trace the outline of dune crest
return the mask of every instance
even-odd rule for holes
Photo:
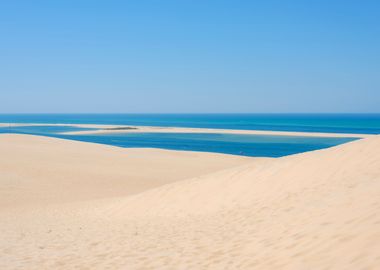
[[[18,213],[7,209],[0,212],[2,234],[0,238],[0,268],[16,269],[251,269],[378,269],[380,262],[380,137],[376,136],[327,149],[276,159],[258,159],[208,172],[202,173],[197,177],[191,176],[187,179],[161,185],[134,195],[102,198],[51,204],[41,208],[35,206],[34,211],[19,209]]]
[[[1,195],[0,200],[0,207],[22,205],[28,205],[57,203],[79,201],[128,195],[138,193],[151,188],[176,181],[204,174],[250,162],[253,158],[207,153],[172,151],[153,149],[129,149],[97,144],[30,135],[2,134],[0,138],[0,171],[1,175],[0,186]]]

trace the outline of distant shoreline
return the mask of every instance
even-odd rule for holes
[[[34,126],[69,126],[81,128],[91,128],[96,130],[94,130],[64,132],[60,134],[73,135],[109,134],[138,133],[202,133],[225,134],[254,135],[290,136],[309,137],[320,137],[343,138],[366,138],[376,136],[376,134],[363,134],[341,133],[315,132],[278,131],[264,130],[250,130],[228,129],[202,128],[169,127],[138,126],[132,125],[113,125],[91,124],[59,124],[37,123],[17,123],[13,124],[7,123],[0,123],[0,127]]]

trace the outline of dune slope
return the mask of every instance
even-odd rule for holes
[[[48,204],[56,202],[67,202],[128,195],[175,181],[208,173],[246,163],[253,159],[249,158],[208,153],[169,151],[157,149],[131,149],[121,148],[104,145],[28,135],[2,134],[0,138],[0,209],[3,207],[36,204]]]
[[[380,259],[380,137],[372,137],[332,148],[276,159],[257,160],[194,178],[167,184],[133,195],[63,203],[30,208],[19,208],[17,212],[7,208],[0,212],[2,234],[0,238],[0,268],[11,269],[229,269],[378,269]]]

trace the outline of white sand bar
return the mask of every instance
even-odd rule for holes
[[[251,130],[222,129],[200,128],[165,127],[140,126],[126,125],[110,125],[88,124],[41,124],[29,123],[27,124],[11,124],[13,126],[40,126],[44,125],[51,126],[70,126],[82,128],[92,128],[96,130],[79,131],[65,132],[61,134],[76,135],[105,134],[141,133],[203,133],[226,134],[258,135],[287,136],[317,137],[365,138],[377,135],[367,134],[335,133],[317,132],[301,132],[279,131]],[[11,125],[6,123],[5,123],[0,123],[4,127]]]

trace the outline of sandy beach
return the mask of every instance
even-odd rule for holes
[[[148,149],[129,149],[36,136],[3,134],[0,138],[0,240],[0,269],[354,269],[378,269],[380,262],[380,137],[374,136],[327,149],[274,159],[237,157],[228,155]]]
[[[229,134],[256,135],[288,136],[317,137],[346,138],[366,138],[376,136],[371,134],[338,133],[310,132],[277,131],[263,130],[249,130],[227,129],[197,128],[169,127],[138,126],[128,125],[111,125],[89,124],[47,124],[25,123],[17,123],[10,125],[15,127],[26,126],[41,126],[45,125],[52,126],[69,126],[81,128],[90,128],[95,130],[76,131],[64,132],[61,134],[74,135],[108,134],[138,133],[196,133]],[[0,122],[0,127],[9,127],[10,124]]]

